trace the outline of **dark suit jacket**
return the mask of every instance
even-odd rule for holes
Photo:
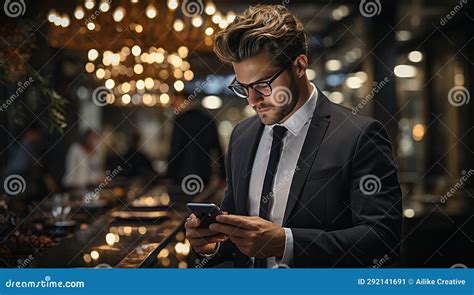
[[[402,204],[401,192],[388,136],[381,123],[371,118],[357,114],[353,114],[351,110],[331,102],[319,90],[317,105],[300,155],[292,182],[282,226],[292,229],[294,241],[293,263],[289,267],[362,267],[374,265],[374,260],[384,259],[392,262],[397,259],[401,238]],[[234,128],[229,145],[226,162],[227,184],[222,209],[234,214],[248,215],[247,204],[250,178],[255,155],[264,126],[257,115],[242,121]],[[222,244],[216,259],[233,259],[235,267],[247,267],[251,265],[248,257],[242,254],[229,239]],[[361,181],[367,175],[375,175],[381,182],[375,188],[369,183],[365,183],[361,191]]]

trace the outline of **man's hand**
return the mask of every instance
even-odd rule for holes
[[[218,232],[227,235],[234,244],[238,247],[241,252],[250,257],[266,258],[275,256],[280,259],[283,255],[285,246],[285,233],[284,229],[265,219],[255,216],[225,215],[219,215],[216,219],[219,223],[212,223],[209,228],[214,232]]]
[[[224,242],[228,237],[224,234],[218,233],[209,229],[205,228],[198,228],[200,221],[193,213],[187,219],[185,223],[186,237],[189,241],[195,251],[200,254],[212,254],[215,252],[218,242]]]

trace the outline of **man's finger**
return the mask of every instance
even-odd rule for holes
[[[189,239],[190,243],[195,247],[198,247],[206,245],[212,243],[223,242],[228,239],[227,238],[225,235],[221,234],[206,238],[199,238]]]
[[[216,235],[218,233],[209,229],[205,228],[201,228],[203,229],[192,229],[187,231],[186,233],[186,237],[189,238],[204,238]]]
[[[185,228],[186,230],[193,229],[198,227],[200,223],[200,220],[193,214],[191,214],[186,220],[185,224]]]
[[[228,215],[221,215],[217,216],[216,220],[220,223],[223,223],[235,226],[236,227],[244,228],[249,229],[256,229],[256,227],[250,217],[246,216],[234,215],[230,214]]]
[[[231,236],[246,237],[249,233],[244,229],[230,225],[217,223],[213,223],[208,227],[213,231],[218,232]]]

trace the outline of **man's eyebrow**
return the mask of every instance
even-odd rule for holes
[[[270,73],[266,75],[261,75],[263,76],[258,79],[255,79],[254,81],[247,84],[245,85],[251,84],[257,82],[269,80],[275,73]],[[236,76],[235,79],[238,83],[242,84],[244,84],[240,82],[237,78]]]

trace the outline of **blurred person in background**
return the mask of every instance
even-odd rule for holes
[[[130,143],[128,150],[123,157],[124,161],[121,165],[123,168],[123,176],[133,177],[151,175],[156,173],[153,168],[151,161],[146,154],[141,151],[141,136],[139,130],[134,129],[131,134],[131,138]]]
[[[224,158],[221,146],[219,142],[218,133],[215,120],[204,110],[198,101],[186,99],[185,94],[177,94],[174,101],[175,113],[172,136],[166,176],[172,179],[176,184],[180,184],[185,177],[191,175],[196,175],[200,177],[204,184],[208,184],[215,167],[217,176],[221,179],[225,179]]]
[[[3,174],[3,180],[9,176],[14,175],[20,175],[25,181],[26,187],[24,193],[12,199],[13,203],[11,207],[16,213],[19,209],[23,214],[27,214],[24,206],[31,202],[39,201],[48,195],[49,193],[58,191],[59,189],[54,179],[49,172],[48,164],[44,159],[45,146],[43,142],[44,138],[41,129],[36,123],[31,123],[23,133],[20,142],[12,148],[11,155]]]
[[[104,155],[101,148],[99,140],[99,135],[94,131],[88,128],[81,136],[79,142],[72,144],[67,153],[65,167],[65,174],[63,178],[63,183],[66,188],[84,188],[99,184],[105,178]]]

